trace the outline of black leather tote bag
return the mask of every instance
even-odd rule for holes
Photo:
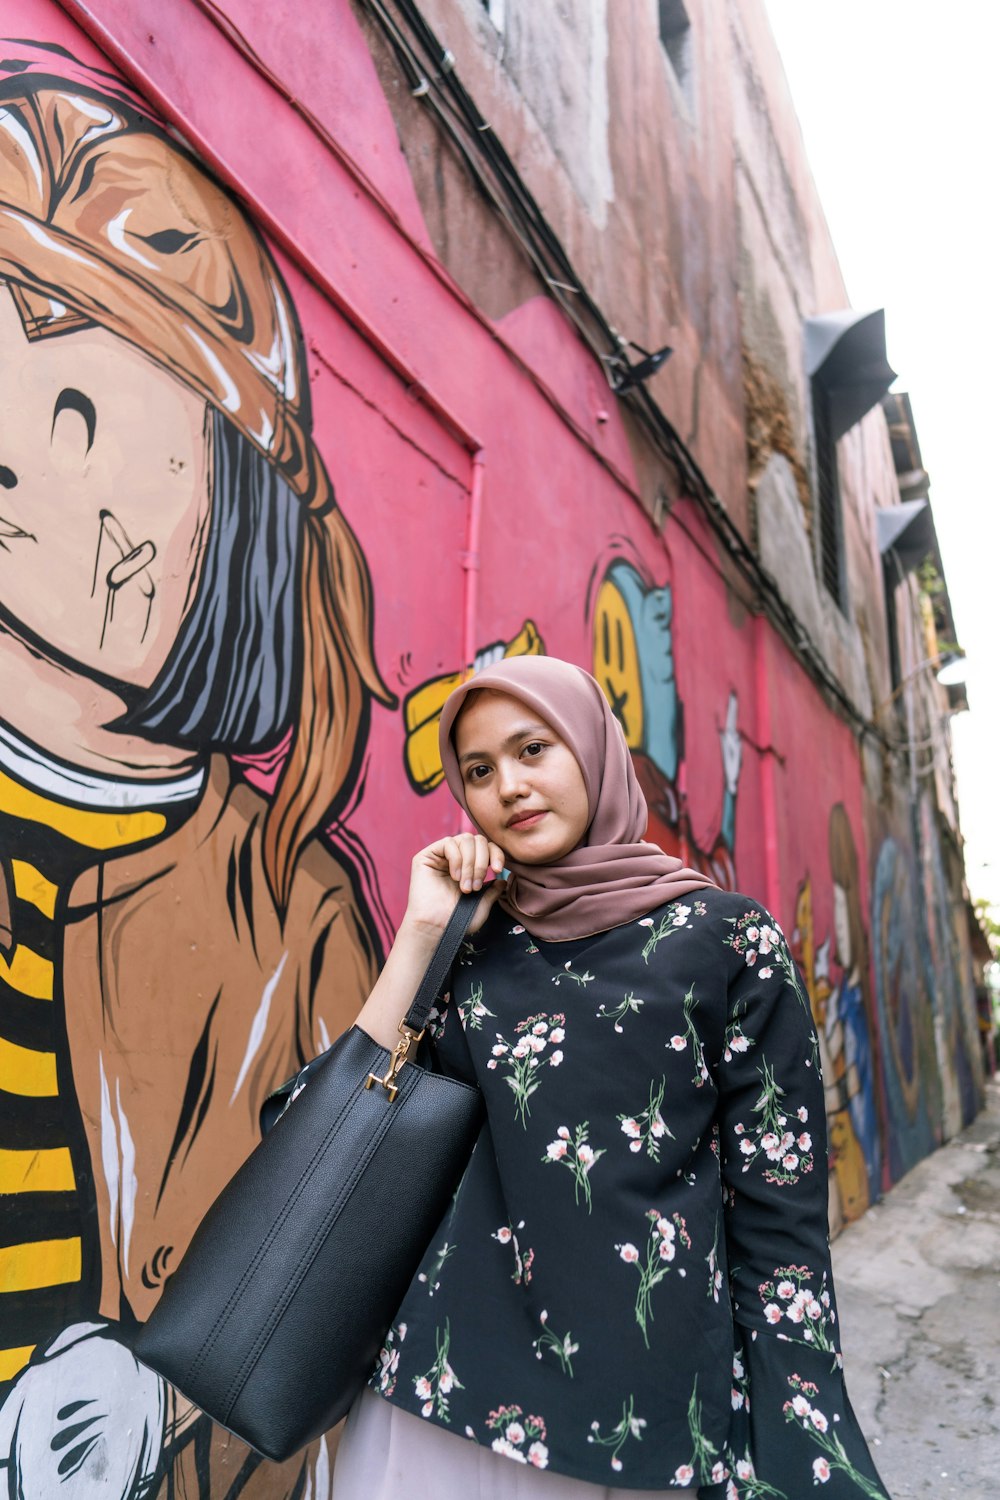
[[[211,1417],[270,1459],[283,1460],[339,1420],[371,1374],[384,1337],[469,1160],[485,1114],[479,1089],[403,1060],[410,1042],[422,1035],[430,1008],[439,996],[481,896],[462,895],[400,1030],[401,1040],[391,1055],[355,1026],[307,1068],[305,1086],[292,1090],[290,1104],[207,1213],[150,1318],[133,1339],[134,1353]]]

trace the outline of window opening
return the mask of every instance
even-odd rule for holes
[[[887,631],[887,637],[891,692],[895,695],[902,682],[901,658],[899,637],[896,588],[903,576],[894,550],[890,548],[883,558],[883,576]],[[901,699],[895,698],[897,709],[901,706]]]
[[[692,88],[693,42],[690,20],[683,0],[658,0],[659,32],[661,43],[679,85],[689,105],[692,103]]]
[[[842,511],[836,448],[832,425],[829,393],[821,379],[813,378],[812,389],[818,501],[820,575],[825,586],[840,609],[844,610],[842,520]]]
[[[505,18],[506,0],[481,0],[482,7],[486,12],[495,29],[502,32],[505,24]]]

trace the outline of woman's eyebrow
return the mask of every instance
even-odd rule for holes
[[[504,739],[501,745],[501,749],[508,749],[520,740],[528,736],[536,736],[553,732],[547,726],[540,722],[532,722],[516,729]],[[488,752],[480,750],[471,750],[457,757],[461,765],[473,760],[484,760],[490,758]]]
[[[58,395],[55,404],[50,435],[54,432],[56,422],[63,411],[74,411],[82,417],[87,429],[87,453],[92,446],[96,430],[96,412],[93,402],[85,395],[74,388],[64,388]]]

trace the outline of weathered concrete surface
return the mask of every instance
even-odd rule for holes
[[[1000,1088],[995,1080],[987,1091],[987,1107],[970,1127],[911,1171],[881,1203],[838,1237],[833,1248],[847,1374],[852,1400],[892,1499],[990,1500],[999,1493],[997,1474],[1000,1452]]]

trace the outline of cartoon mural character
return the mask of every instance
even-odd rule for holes
[[[293,305],[270,254],[236,205],[103,74],[91,87],[54,79],[62,55],[8,43],[14,76],[0,84],[0,814],[0,1187],[6,1195],[0,1243],[0,1461],[10,1493],[23,1499],[327,1495],[331,1460],[324,1441],[280,1469],[267,1467],[137,1364],[127,1349],[127,1325],[147,1315],[205,1209],[255,1143],[261,1099],[350,1022],[371,984],[378,956],[350,865],[312,835],[353,779],[372,699],[392,703],[373,662],[369,578],[311,436],[308,384]],[[279,747],[291,740],[269,805],[240,775],[232,757]]]
[[[847,1065],[844,1052],[843,1029],[830,1005],[833,990],[830,980],[830,939],[815,947],[811,878],[807,875],[797,894],[796,917],[791,946],[805,982],[816,1027],[824,1086],[828,1134],[828,1168],[830,1175],[830,1226],[833,1233],[846,1221],[854,1220],[863,1214],[870,1202],[868,1177],[864,1156],[853,1126],[847,1101]]]
[[[725,782],[720,831],[710,848],[700,848],[692,832],[687,804],[683,792],[684,720],[675,677],[673,631],[673,592],[670,584],[655,588],[627,559],[619,558],[605,571],[597,591],[593,611],[593,671],[625,733],[649,811],[649,837],[727,889],[735,889],[734,847],[737,796],[743,746],[737,726],[738,702],[736,692],[730,692],[724,727],[719,733]]]
[[[875,1201],[881,1193],[882,1152],[876,1089],[872,1002],[870,992],[868,939],[862,911],[857,854],[851,827],[844,806],[838,803],[831,810],[829,829],[830,872],[833,884],[833,913],[835,956],[841,970],[841,976],[827,1003],[827,1036],[836,1038],[837,1051],[830,1049],[836,1068],[842,1045],[844,1066],[842,1072],[851,1122],[864,1156],[869,1188],[869,1201]]]

